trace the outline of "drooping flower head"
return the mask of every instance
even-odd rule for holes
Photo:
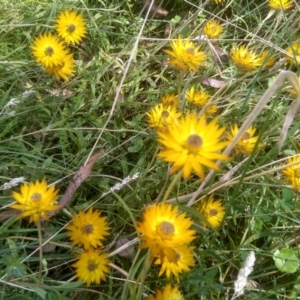
[[[295,65],[300,64],[300,42],[294,42],[293,41],[292,46],[288,47],[286,50],[290,55],[291,56],[286,56],[287,61]]]
[[[76,277],[85,282],[88,286],[92,283],[99,285],[101,280],[106,281],[105,273],[109,273],[108,264],[111,262],[107,258],[108,255],[106,253],[102,253],[102,254],[98,251],[91,248],[77,256],[78,260],[75,264],[71,265],[76,269]]]
[[[81,246],[82,244],[85,249],[89,249],[91,247],[95,247],[102,246],[102,242],[108,234],[109,227],[106,221],[106,217],[100,217],[101,212],[97,210],[93,211],[91,207],[87,212],[81,211],[79,212],[78,216],[73,216],[72,222],[65,229],[69,230],[68,235],[69,235],[73,245],[77,245]]]
[[[273,9],[278,11],[283,10],[287,10],[293,7],[294,7],[294,1],[292,0],[269,0],[268,6]]]
[[[232,48],[230,56],[231,59],[236,66],[238,68],[242,70],[247,71],[249,72],[257,69],[262,65],[262,61],[261,57],[252,50],[247,48],[244,44],[240,46],[236,46]]]
[[[155,296],[150,296],[145,300],[184,300],[184,299],[180,291],[179,291],[177,286],[173,287],[171,286],[173,285],[169,284],[163,289],[156,289],[156,291]]]
[[[164,203],[156,204],[156,203],[145,209],[142,222],[137,222],[136,230],[143,234],[139,237],[143,242],[140,248],[151,248],[151,257],[159,256],[162,260],[165,255],[171,261],[177,261],[175,248],[192,241],[195,237],[195,231],[190,229],[193,221],[184,213],[178,214],[178,206],[172,207],[171,204]]]
[[[188,90],[186,92],[186,97],[187,101],[198,106],[203,107],[207,103],[210,98],[210,95],[203,89],[197,89],[193,86]]]
[[[237,154],[241,153],[245,155],[250,155],[252,152],[257,142],[258,138],[258,136],[254,136],[256,129],[251,126],[244,132],[244,133],[240,139],[239,139],[234,148],[234,149]],[[239,125],[235,124],[231,127],[230,132],[226,132],[226,136],[231,142],[237,134],[239,130],[238,126]],[[259,143],[257,147],[257,148],[261,148],[265,145],[263,143]]]
[[[42,180],[40,183],[38,180],[34,183],[32,182],[28,184],[24,183],[21,187],[21,193],[13,192],[12,197],[19,203],[13,204],[9,207],[22,211],[18,217],[18,218],[29,217],[29,221],[36,224],[42,219],[48,220],[50,218],[48,216],[50,212],[57,210],[60,206],[55,204],[59,190],[55,190],[55,186],[53,185],[49,188],[47,188],[47,184],[45,180]]]
[[[86,27],[86,23],[82,16],[82,15],[75,11],[71,11],[67,10],[65,11],[60,13],[55,25],[59,36],[67,42],[65,43],[79,44],[84,37],[85,37],[87,32]]]
[[[146,114],[148,118],[148,122],[150,126],[151,127],[159,129],[167,128],[165,127],[169,124],[170,124],[176,120],[181,116],[181,113],[177,111],[177,109],[173,107],[169,106],[170,107],[165,107],[161,104],[158,104],[147,113]]]
[[[192,266],[194,266],[193,254],[192,249],[184,245],[174,249],[176,253],[176,261],[169,261],[169,260],[165,255],[162,260],[159,257],[155,262],[155,264],[160,265],[161,265],[161,270],[160,268],[159,276],[161,276],[165,273],[168,279],[172,274],[176,277],[179,277],[179,274],[185,271],[185,272],[189,271]]]
[[[75,69],[75,62],[72,54],[67,54],[64,59],[59,65],[51,67],[52,68],[46,68],[46,72],[50,74],[55,76],[58,80],[62,79],[66,81],[68,81],[69,77],[68,79],[69,76],[73,76],[75,72],[74,67]]]
[[[217,39],[222,34],[223,30],[223,28],[218,21],[212,20],[210,20],[206,22],[203,28],[203,34],[205,34],[208,38],[213,39]]]
[[[203,66],[206,59],[206,55],[204,51],[200,51],[200,46],[196,46],[188,37],[185,41],[180,36],[177,40],[171,41],[171,46],[172,50],[163,50],[167,53],[172,57],[167,64],[174,66],[176,70],[181,70],[185,73],[188,73],[190,69],[198,73],[198,67]]]
[[[178,96],[176,96],[173,94],[166,94],[161,97],[161,102],[164,107],[167,107],[178,108],[179,102]]]
[[[282,171],[285,176],[284,180],[292,185],[292,188],[296,190],[299,190],[300,186],[300,155],[298,156],[292,157],[287,159],[287,164],[296,163],[295,165],[287,167],[287,168]]]
[[[203,179],[205,178],[203,166],[218,171],[219,168],[214,161],[219,159],[228,160],[229,156],[219,153],[228,143],[220,141],[224,128],[219,127],[217,124],[218,119],[216,118],[208,124],[204,115],[202,115],[199,119],[195,111],[192,113],[188,112],[185,117],[167,126],[167,132],[157,132],[159,137],[159,141],[165,148],[157,155],[166,161],[174,164],[173,165],[170,173],[175,173],[178,169],[183,168],[183,177],[186,179],[190,177],[193,170]]]
[[[209,198],[202,200],[197,207],[197,209],[206,219],[209,224],[214,228],[218,228],[224,217],[225,213],[225,207],[222,206],[222,203],[220,199],[216,200],[214,200],[212,195],[210,195]],[[204,224],[202,225],[206,227],[206,223],[202,223]]]
[[[45,33],[35,38],[34,43],[31,47],[33,50],[33,54],[35,57],[37,62],[41,63],[45,68],[50,68],[61,65],[68,53],[65,49],[63,43],[55,36],[49,33],[49,34]]]

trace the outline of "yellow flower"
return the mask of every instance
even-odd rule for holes
[[[297,96],[300,95],[300,74],[298,77],[298,87],[295,89],[294,87],[292,88],[287,89],[287,93],[288,91],[291,95],[292,96],[295,98],[299,97]]]
[[[164,107],[170,107],[177,108],[179,104],[179,100],[177,95],[176,97],[174,94],[167,94],[161,97],[161,102]]]
[[[46,68],[46,72],[52,75],[56,75],[55,76],[58,80],[61,79],[68,81],[68,76],[73,76],[75,72],[74,67],[75,69],[75,62],[72,55],[71,54],[67,54],[64,59],[59,65],[51,67],[52,68]]]
[[[162,261],[159,257],[155,262],[155,264],[157,264],[161,265],[161,270],[160,268],[159,276],[162,276],[165,272],[168,279],[172,274],[176,277],[180,277],[178,275],[184,271],[189,271],[190,267],[194,266],[193,253],[190,248],[186,246],[182,246],[174,249],[176,253],[176,261],[169,261],[167,257],[163,257]]]
[[[216,104],[214,104],[210,105],[206,110],[205,113],[210,114],[208,115],[213,115],[217,113],[218,107]]]
[[[285,50],[292,56],[286,56],[287,61],[293,64],[294,64],[298,65],[296,64],[300,63],[300,43],[298,42],[293,42],[291,47],[289,47]]]
[[[216,4],[220,4],[226,0],[213,0]]]
[[[42,219],[49,220],[48,214],[53,211],[57,210],[60,206],[55,204],[59,190],[55,190],[55,186],[53,185],[49,188],[47,188],[47,184],[45,180],[40,181],[42,182],[37,181],[34,183],[32,182],[28,184],[24,183],[21,187],[21,193],[13,192],[12,197],[19,203],[13,204],[9,207],[22,211],[21,212],[18,218],[29,217],[29,221],[36,224]]]
[[[81,211],[79,212],[78,216],[73,216],[73,219],[70,225],[65,228],[70,231],[68,234],[69,235],[73,245],[79,245],[79,246],[83,245],[86,250],[92,247],[96,248],[98,246],[102,246],[101,240],[105,239],[105,236],[108,235],[108,230],[111,229],[107,226],[106,217],[100,217],[101,212],[96,210],[95,209],[94,213],[91,207],[87,212]]]
[[[196,90],[194,86],[187,90],[186,93],[186,97],[187,101],[194,104],[202,107],[203,106],[207,103],[210,97],[210,96],[204,89],[198,90]]]
[[[148,122],[150,126],[150,127],[159,128],[166,128],[166,124],[170,124],[176,120],[181,116],[181,112],[177,112],[176,108],[170,107],[172,106],[166,107],[165,108],[162,104],[158,104],[147,113],[146,114],[148,118]]]
[[[238,47],[237,46],[232,48],[231,53],[230,55],[231,59],[236,66],[238,68],[249,72],[257,69],[262,65],[262,61],[260,56],[259,56],[253,51],[249,49],[244,45]]]
[[[175,248],[192,241],[195,237],[195,231],[190,229],[193,221],[188,217],[186,217],[186,213],[178,214],[178,206],[172,207],[171,204],[164,203],[155,204],[145,209],[143,216],[144,218],[143,222],[137,222],[136,230],[143,234],[139,237],[143,242],[140,248],[151,248],[151,257],[158,256],[162,258],[166,255],[170,261],[176,261],[176,253],[173,248]]]
[[[92,283],[100,284],[100,280],[106,281],[105,273],[109,273],[108,264],[111,262],[107,258],[107,254],[104,253],[102,254],[92,248],[91,248],[77,256],[78,260],[75,264],[71,265],[76,269],[76,277],[85,282],[88,286]]]
[[[80,14],[75,11],[71,11],[67,10],[65,12],[61,12],[56,22],[56,29],[58,33],[58,35],[68,43],[78,44],[86,35],[87,32],[86,27],[86,23],[81,14]]]
[[[271,68],[276,62],[275,58],[272,56],[270,56],[270,51],[268,50],[264,50],[261,54],[260,59],[261,57],[261,61],[265,68]]]
[[[221,35],[223,31],[223,27],[217,21],[213,20],[210,20],[206,22],[203,28],[203,34],[205,34],[208,38],[212,39],[216,39]]]
[[[285,181],[291,184],[293,189],[298,190],[300,187],[300,155],[290,158],[288,158],[286,164],[296,163],[299,162],[299,164],[296,164],[288,167],[282,171],[285,176]]]
[[[229,160],[228,156],[217,152],[226,146],[229,142],[221,142],[220,139],[224,131],[224,128],[220,128],[217,124],[218,119],[216,118],[210,123],[208,124],[204,115],[202,115],[199,120],[195,111],[192,113],[188,112],[185,118],[182,118],[177,121],[167,126],[167,132],[157,132],[159,136],[159,142],[166,148],[157,155],[165,160],[165,161],[173,163],[171,173],[175,173],[178,169],[183,168],[183,176],[185,179],[189,178],[193,170],[203,179],[205,178],[203,166],[219,171],[219,167],[213,161],[220,159]]]
[[[170,283],[163,289],[156,289],[156,293],[155,296],[150,296],[145,300],[184,300],[184,299],[180,291],[179,291],[177,286],[176,286],[173,288]]]
[[[235,146],[234,149],[236,153],[241,153],[245,155],[250,155],[252,152],[257,142],[258,138],[258,136],[254,136],[254,135],[256,131],[251,125],[244,133]],[[233,124],[235,125],[231,127],[231,131],[226,133],[227,138],[231,141],[232,141],[234,137],[235,137],[239,130],[237,124]],[[263,143],[259,143],[258,148],[260,148],[264,146],[264,144]]]
[[[172,50],[163,50],[167,53],[173,58],[168,61],[168,65],[174,65],[175,69],[182,70],[186,74],[190,69],[198,73],[198,67],[203,66],[206,59],[206,55],[205,52],[200,51],[200,46],[195,46],[194,42],[191,42],[189,38],[184,41],[180,36],[177,40],[171,42],[171,46]]]
[[[46,34],[38,36],[34,41],[34,45],[30,47],[34,50],[32,52],[35,57],[37,62],[39,62],[46,68],[52,68],[52,67],[61,65],[65,58],[68,53],[65,49],[63,44],[62,42],[58,40],[58,38],[51,34]]]
[[[214,228],[218,228],[224,217],[225,213],[225,207],[222,206],[221,200],[216,200],[215,202],[212,195],[210,195],[210,196],[207,200],[202,200],[198,206],[197,205],[197,210],[204,216],[209,224]],[[204,224],[203,222],[203,226],[206,226],[205,222]]]
[[[294,5],[294,1],[292,0],[269,0],[268,6],[273,9],[276,10],[286,10],[292,8]]]

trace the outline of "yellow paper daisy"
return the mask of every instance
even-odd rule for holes
[[[194,86],[187,90],[186,93],[186,97],[187,101],[191,103],[202,107],[207,103],[210,98],[210,96],[204,89],[196,90]]]
[[[214,20],[210,20],[206,22],[203,28],[203,34],[207,36],[208,38],[213,39],[217,39],[221,35],[223,31],[223,27],[220,24],[220,23]]]
[[[161,102],[164,107],[167,107],[178,108],[179,104],[179,100],[177,95],[176,97],[174,94],[167,94],[161,97]]]
[[[177,286],[173,287],[169,284],[163,289],[157,289],[155,295],[156,296],[150,296],[145,300],[184,300],[183,296],[182,295]]]
[[[237,46],[232,48],[230,56],[231,59],[236,66],[238,68],[242,70],[250,72],[251,71],[258,69],[262,64],[262,62],[261,57],[252,50],[249,49],[244,45],[240,46]]]
[[[204,216],[210,225],[214,228],[218,228],[224,217],[225,213],[225,209],[222,205],[222,204],[221,200],[214,200],[212,194],[208,199],[204,200],[203,199],[197,207],[197,210]],[[202,223],[204,224],[202,225],[206,227],[206,223]]]
[[[271,8],[278,11],[281,10],[287,10],[293,7],[294,5],[294,1],[292,0],[269,0],[268,5]]]
[[[107,226],[106,217],[100,217],[101,212],[96,210],[95,209],[94,213],[91,207],[87,212],[81,211],[79,212],[78,216],[74,216],[71,224],[66,227],[67,230],[69,230],[68,235],[69,235],[73,245],[79,245],[79,246],[83,245],[85,249],[89,249],[91,247],[95,247],[102,246],[102,241],[108,233],[109,227]]]
[[[34,41],[34,45],[32,46],[33,52],[32,52],[35,57],[37,62],[39,62],[46,68],[50,68],[61,65],[65,58],[68,53],[65,49],[63,44],[58,38],[51,34],[46,34],[38,36]]]
[[[185,272],[189,271],[192,266],[194,266],[193,253],[190,248],[186,246],[182,246],[174,249],[176,253],[176,261],[169,261],[167,257],[165,256],[162,261],[159,257],[155,262],[155,264],[160,265],[161,265],[161,270],[160,268],[159,276],[161,276],[165,273],[168,279],[172,274],[176,277],[179,277],[179,274],[185,271]]]
[[[68,77],[71,76],[73,76],[75,72],[74,67],[75,69],[75,62],[73,58],[73,55],[69,54],[67,54],[64,59],[64,60],[60,65],[54,66],[51,68],[46,68],[46,72],[50,74],[55,76],[58,80],[62,79],[66,81],[68,81]]]
[[[289,47],[285,50],[292,56],[286,56],[287,61],[293,64],[300,64],[300,43],[298,42],[293,42],[291,47]]]
[[[176,120],[181,116],[181,112],[177,112],[176,108],[170,106],[165,108],[162,104],[158,104],[147,113],[146,114],[148,118],[148,122],[150,126],[150,127],[162,129],[162,128],[166,128],[167,125],[170,124]]]
[[[275,58],[271,55],[270,56],[270,51],[268,50],[264,50],[261,54],[260,58],[262,63],[265,68],[271,68],[276,62]]]
[[[169,60],[168,64],[174,66],[178,70],[182,70],[186,74],[190,69],[198,73],[198,67],[204,65],[206,58],[205,52],[200,51],[200,46],[196,46],[193,42],[191,42],[189,38],[184,40],[180,37],[176,40],[171,42],[171,46],[172,50],[163,50],[167,53],[173,58]]]
[[[22,211],[18,217],[18,218],[29,217],[29,221],[36,224],[42,219],[48,220],[50,218],[48,216],[50,212],[57,210],[60,206],[55,204],[59,190],[55,190],[55,186],[54,185],[47,189],[47,184],[45,180],[40,181],[42,182],[37,181],[34,183],[32,182],[28,184],[24,183],[21,187],[21,193],[13,192],[12,197],[19,203],[13,204],[9,207]]]
[[[205,113],[207,113],[209,115],[214,115],[216,114],[218,110],[218,106],[215,104],[213,104],[209,106],[205,111]]]
[[[136,230],[143,234],[139,237],[143,242],[140,248],[151,248],[151,257],[158,256],[162,258],[166,255],[170,261],[176,261],[176,254],[173,249],[187,243],[191,242],[195,237],[196,231],[189,229],[192,225],[192,220],[184,213],[178,214],[178,206],[172,207],[171,204],[164,203],[156,204],[146,208],[142,218],[144,218],[143,222],[137,222]]]
[[[111,262],[107,258],[108,255],[105,253],[101,253],[91,248],[77,256],[78,260],[75,264],[71,265],[76,269],[76,277],[85,282],[88,286],[92,283],[99,285],[101,280],[106,281],[105,273],[109,273],[108,264]]]
[[[85,37],[87,32],[86,27],[86,23],[82,16],[82,15],[75,11],[71,11],[67,10],[65,12],[61,12],[56,22],[56,29],[58,33],[58,35],[68,43],[77,44]]]
[[[298,77],[298,87],[294,88],[294,87],[286,89],[288,90],[286,91],[290,93],[292,97],[297,98],[300,94],[300,74]]]
[[[300,187],[300,155],[290,158],[288,158],[286,164],[296,163],[299,162],[299,163],[288,167],[282,171],[285,176],[284,180],[292,185],[292,188],[296,190],[299,190]]]
[[[250,155],[252,152],[257,142],[258,138],[258,136],[254,136],[256,129],[254,129],[251,125],[244,133],[235,146],[234,149],[237,154],[241,153],[245,155]],[[234,124],[231,128],[230,132],[227,132],[226,135],[229,140],[232,141],[234,137],[235,137],[239,130],[237,124]],[[259,143],[258,148],[260,148],[264,146],[264,144],[263,143]]]
[[[203,179],[205,178],[203,166],[205,166],[214,170],[218,171],[219,167],[213,162],[218,159],[229,160],[228,156],[218,152],[225,147],[229,142],[220,142],[220,140],[225,128],[220,128],[217,124],[218,119],[216,118],[210,123],[208,124],[204,115],[202,115],[199,120],[195,111],[192,113],[188,112],[185,118],[183,118],[167,126],[168,131],[164,132],[157,132],[159,136],[159,142],[166,148],[157,155],[168,162],[173,163],[171,173],[175,173],[178,169],[183,168],[183,176],[185,179],[189,178],[193,170]]]

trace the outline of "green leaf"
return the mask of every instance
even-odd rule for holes
[[[280,250],[276,250],[273,256],[273,258],[275,262],[276,267],[281,271],[287,273],[292,273],[296,272],[299,266],[299,261],[298,259],[292,250],[288,248],[283,248]]]

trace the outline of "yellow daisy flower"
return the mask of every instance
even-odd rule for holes
[[[107,258],[108,255],[105,253],[101,253],[91,248],[77,256],[78,260],[75,264],[71,265],[76,269],[76,277],[85,282],[88,286],[92,283],[99,285],[101,280],[106,281],[105,273],[109,273],[108,264],[111,262]]]
[[[250,155],[252,152],[257,142],[258,138],[258,136],[254,136],[256,129],[253,128],[253,126],[250,126],[244,133],[235,146],[234,149],[237,154],[241,153],[245,155]],[[236,123],[231,128],[230,132],[227,132],[226,135],[229,140],[232,141],[234,137],[235,137],[239,130],[239,129]],[[260,148],[264,146],[264,144],[263,143],[259,143],[258,148]]]
[[[106,217],[100,217],[101,212],[96,210],[95,209],[94,213],[91,207],[87,212],[81,211],[79,212],[78,216],[73,216],[72,222],[65,229],[69,230],[68,235],[69,235],[73,245],[79,245],[79,246],[83,245],[85,249],[89,249],[91,247],[95,248],[102,245],[101,240],[105,239],[105,236],[109,234],[107,231],[111,228],[107,226]]]
[[[295,90],[294,86],[293,88],[291,88],[287,89],[287,92],[291,94],[292,97],[297,98],[300,93],[300,74],[298,77],[299,86],[298,84],[298,89]]]
[[[53,185],[49,188],[47,188],[47,184],[45,180],[40,181],[42,182],[37,181],[34,183],[32,182],[28,184],[24,183],[21,187],[21,193],[13,192],[12,197],[19,203],[13,204],[9,207],[22,211],[18,217],[18,218],[29,217],[29,222],[33,222],[36,224],[42,219],[48,220],[50,218],[48,216],[50,212],[57,210],[60,206],[55,204],[59,190],[55,190],[55,186]]]
[[[151,248],[151,257],[158,256],[162,258],[165,256],[171,261],[176,261],[176,253],[173,249],[187,243],[191,242],[195,237],[195,231],[190,229],[193,221],[184,213],[178,214],[178,206],[172,207],[171,204],[164,203],[156,204],[146,208],[142,218],[144,218],[143,222],[137,222],[136,230],[142,234],[139,238],[144,242],[139,248]]]
[[[70,43],[77,44],[86,36],[87,32],[86,27],[86,23],[81,14],[77,13],[76,11],[72,11],[66,10],[65,12],[61,12],[56,22],[56,32],[57,30],[59,36],[67,42],[65,43]]]
[[[288,167],[282,171],[285,176],[284,180],[289,183],[291,184],[293,189],[298,190],[300,187],[300,154],[299,156],[288,158],[286,163],[289,164],[299,162],[299,164],[296,164],[292,166]]]
[[[300,63],[300,43],[298,42],[293,42],[291,47],[289,47],[285,50],[292,56],[286,56],[286,60],[291,63],[293,64],[297,64]]]
[[[68,77],[71,76],[73,76],[75,72],[74,67],[75,69],[75,62],[72,54],[67,54],[64,59],[59,65],[51,67],[52,68],[46,68],[46,72],[52,75],[56,75],[55,76],[58,80],[62,79],[66,81],[68,81]]]
[[[261,54],[261,61],[265,68],[269,68],[273,67],[276,62],[275,58],[272,56],[270,56],[270,51],[268,50],[264,50]]]
[[[171,42],[171,46],[172,50],[163,50],[167,53],[173,58],[169,60],[168,64],[174,66],[178,70],[182,70],[186,74],[190,69],[198,73],[198,67],[203,66],[206,59],[206,55],[205,52],[200,51],[200,46],[196,46],[193,42],[191,42],[189,38],[184,41],[180,36],[177,40]]]
[[[192,113],[188,112],[185,117],[167,126],[168,131],[164,132],[157,132],[159,136],[159,142],[166,148],[157,155],[165,160],[165,161],[173,163],[171,173],[175,173],[178,169],[183,168],[183,176],[185,179],[189,178],[193,170],[203,179],[205,178],[203,166],[205,166],[214,170],[218,171],[219,167],[213,161],[220,159],[229,160],[228,156],[218,152],[226,146],[229,142],[221,142],[220,140],[225,128],[220,128],[217,124],[218,119],[216,118],[210,123],[208,124],[204,115],[202,115],[199,120],[195,111]]]
[[[201,201],[197,207],[197,209],[206,219],[210,225],[214,228],[218,228],[224,217],[225,213],[225,207],[222,206],[222,204],[221,200],[218,200],[214,201],[212,194],[208,199],[204,200]],[[204,224],[202,225],[206,227],[206,223],[202,223]]]
[[[207,103],[210,97],[210,96],[204,89],[196,90],[194,86],[192,87],[186,91],[186,97],[187,101],[191,103],[202,107],[203,106]]]
[[[171,286],[173,285],[169,284],[163,289],[156,289],[156,293],[155,296],[150,296],[145,300],[184,300],[184,299],[180,291],[179,291],[177,286],[173,287]]]
[[[176,108],[170,107],[172,106],[166,107],[164,107],[163,104],[158,104],[147,113],[146,114],[148,118],[148,122],[150,126],[150,127],[162,129],[162,128],[166,128],[166,125],[170,124],[176,120],[181,116],[181,112],[177,112]]]
[[[221,35],[223,31],[223,27],[220,24],[220,23],[214,20],[210,20],[206,22],[203,28],[203,34],[207,36],[208,38],[213,39],[217,39]]]
[[[162,261],[159,257],[155,262],[155,264],[160,265],[161,265],[161,270],[160,268],[159,276],[162,276],[165,272],[168,279],[172,274],[176,277],[180,277],[178,275],[184,271],[189,271],[190,267],[194,266],[193,253],[190,248],[186,246],[182,246],[174,249],[176,253],[176,261],[169,261],[167,257],[163,257]]]
[[[259,56],[253,51],[249,49],[244,45],[240,46],[237,46],[232,48],[231,53],[230,55],[231,59],[236,66],[238,68],[249,72],[257,69],[262,65],[262,61],[260,56]]]
[[[292,0],[269,0],[268,6],[273,9],[278,11],[281,10],[286,10],[292,8],[294,5],[294,1]]]
[[[161,102],[164,107],[170,107],[177,108],[179,104],[179,100],[177,95],[176,97],[174,94],[167,94],[161,97]]]
[[[37,62],[39,62],[46,68],[52,68],[52,67],[61,65],[65,58],[68,53],[65,49],[63,44],[58,38],[51,34],[46,34],[38,36],[34,41],[34,45],[32,46],[33,52],[32,52],[35,57]]]

